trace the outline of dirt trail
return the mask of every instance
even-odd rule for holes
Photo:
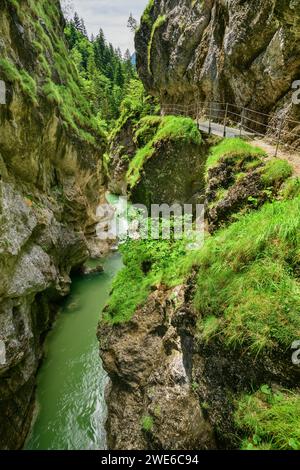
[[[278,158],[285,159],[291,164],[294,169],[294,174],[300,177],[300,149],[296,152],[284,147],[282,144],[278,151]],[[253,139],[253,143],[261,148],[266,151],[267,154],[272,158],[275,154],[276,150],[276,146],[259,139]]]

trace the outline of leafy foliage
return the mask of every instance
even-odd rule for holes
[[[117,276],[113,285],[113,289],[103,320],[114,324],[122,322],[129,321],[137,308],[145,302],[151,290],[151,287],[162,283],[168,286],[178,285],[181,281],[180,274],[178,270],[179,262],[187,253],[187,241],[185,238],[177,240],[172,236],[168,239],[153,239],[149,236],[148,238],[137,240],[128,239],[121,245],[120,250],[123,256],[124,268]]]
[[[237,410],[235,414],[236,425],[246,437],[244,439],[242,443],[242,449],[247,450],[300,450],[300,427],[299,423],[300,407],[300,396],[286,390],[273,392],[268,385],[263,385],[258,392],[251,395],[245,395],[239,400]]]

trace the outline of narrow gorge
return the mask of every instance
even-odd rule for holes
[[[254,0],[154,0],[142,2],[144,11],[138,24],[131,15],[129,25],[135,32],[135,54],[122,53],[106,40],[101,27],[101,5],[97,35],[88,36],[83,19],[66,14],[68,3],[57,0],[2,0],[0,6],[0,99],[0,172],[0,450],[149,450],[153,451],[232,450],[300,450],[300,358],[300,240],[300,0]],[[190,220],[193,235],[176,231],[187,223],[182,209],[191,208]],[[200,242],[194,240],[197,209],[201,207]],[[161,208],[167,207],[169,235],[165,237]],[[151,217],[151,208],[158,207],[159,218]],[[157,237],[150,231],[158,224]]]

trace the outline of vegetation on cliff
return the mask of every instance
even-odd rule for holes
[[[207,235],[204,246],[200,249],[189,250],[186,241],[144,240],[128,240],[121,248],[124,257],[125,267],[116,278],[113,291],[103,321],[114,324],[130,321],[139,307],[146,305],[151,291],[163,286],[169,289],[176,285],[193,282],[192,304],[196,320],[195,339],[198,344],[214,347],[218,345],[219,350],[240,354],[245,351],[252,361],[259,363],[261,357],[273,357],[290,348],[294,340],[300,337],[299,238],[299,213],[300,209],[299,180],[291,176],[292,168],[286,161],[270,158],[260,149],[240,139],[224,139],[212,148],[206,161],[207,195],[207,213],[212,213],[213,208],[223,204],[227,211],[218,213],[220,225],[213,226],[212,235]],[[244,449],[299,449],[299,427],[293,418],[289,424],[285,424],[291,413],[298,413],[299,398],[296,390],[272,391],[268,386],[258,382],[261,391],[250,394],[251,382],[243,395],[236,394],[229,399],[231,409],[235,409],[233,435],[229,438]],[[135,135],[142,147],[131,161],[130,165],[140,177],[140,165],[155,147],[157,135],[182,139],[198,138],[189,120],[167,116],[163,118],[149,116],[142,119]],[[242,379],[247,383],[247,376]]]
[[[63,27],[59,2],[55,1],[43,0],[36,2],[30,0],[25,8],[21,8],[18,2],[6,0],[11,13],[11,21],[17,21],[21,28],[26,28],[26,37],[25,46],[22,53],[22,61],[16,62],[13,55],[6,55],[0,61],[0,73],[4,80],[20,88],[24,95],[30,99],[36,106],[40,106],[43,98],[55,105],[66,127],[73,132],[82,140],[94,145],[105,137],[102,120],[96,117],[92,111],[89,103],[84,94],[82,83],[77,70],[73,62],[69,60],[69,51],[66,43],[62,38],[61,32]],[[26,41],[30,41],[31,53],[27,56]]]
[[[198,331],[207,341],[216,336],[228,346],[249,348],[255,354],[276,348],[284,349],[291,346],[293,341],[300,336],[300,290],[298,281],[299,225],[300,198],[287,201],[278,201],[266,204],[261,210],[247,214],[238,221],[218,233],[207,241],[197,260],[199,271],[195,303],[199,316]]]
[[[259,391],[255,393],[245,395],[238,400],[237,410],[235,414],[235,420],[237,427],[244,435],[241,448],[244,450],[300,450],[300,429],[299,425],[300,403],[300,395],[286,390],[280,390],[274,391],[267,385],[262,385]]]
[[[137,128],[136,139],[137,139],[141,136],[145,137],[147,135],[151,138],[144,146],[139,149],[130,163],[127,175],[128,184],[130,189],[134,188],[141,176],[141,172],[145,162],[155,154],[156,147],[165,141],[170,141],[174,143],[178,142],[185,143],[192,143],[199,146],[201,142],[201,136],[195,122],[190,118],[174,116],[164,116],[160,118],[147,117],[147,118],[140,122],[141,128]],[[153,136],[152,134],[151,129],[156,130]]]
[[[63,26],[59,3],[46,0],[36,2],[29,0],[27,8],[22,9],[16,1],[6,0],[11,11],[13,18],[18,18],[20,26],[25,28],[33,48],[33,54],[30,63],[24,58],[23,63],[15,63],[13,56],[6,56],[0,59],[0,74],[7,82],[16,84],[21,90],[37,107],[40,103],[40,99],[44,98],[52,104],[56,105],[66,127],[73,131],[79,138],[92,144],[96,144],[97,139],[104,139],[105,131],[110,122],[118,118],[120,105],[127,91],[129,82],[136,74],[129,51],[122,57],[120,50],[115,50],[111,44],[107,44],[102,29],[96,38],[89,40],[86,33],[84,24],[77,16],[66,25],[64,41],[59,33]]]
[[[172,236],[170,240],[164,240],[160,235],[159,239],[152,239],[150,235],[146,238],[142,240],[133,240],[129,239],[119,247],[123,257],[123,262],[125,266],[117,276],[113,284],[113,290],[107,307],[102,320],[113,324],[125,322],[129,321],[138,307],[144,303],[149,295],[152,287],[162,283],[170,286],[179,284],[177,261],[187,255],[187,239],[175,239],[172,227],[170,227]],[[150,234],[150,226],[147,221],[147,228]]]
[[[273,201],[278,195],[283,182],[292,175],[292,168],[286,160],[268,158],[262,150],[240,139],[225,139],[212,148],[206,163],[206,209],[210,232],[238,219],[250,210],[257,209],[268,201]]]

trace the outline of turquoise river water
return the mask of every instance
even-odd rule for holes
[[[117,253],[104,260],[104,273],[74,278],[70,294],[64,302],[61,308],[53,328],[47,338],[45,348],[45,359],[39,371],[37,379],[36,415],[33,427],[25,446],[27,450],[73,450],[105,449],[106,445],[104,426],[106,415],[106,408],[104,398],[104,390],[107,378],[100,361],[96,335],[97,325],[102,310],[107,302],[113,279],[122,266],[121,256]]]

